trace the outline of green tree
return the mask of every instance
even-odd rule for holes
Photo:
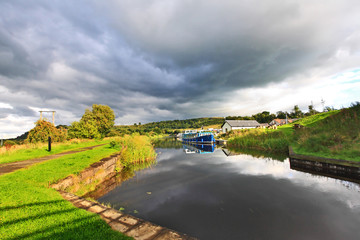
[[[93,104],[92,110],[86,109],[84,114],[79,122],[73,122],[69,130],[69,138],[96,138],[105,137],[109,133],[111,129],[114,125],[115,116],[113,110],[109,106]]]
[[[298,106],[299,105],[295,105],[292,113],[291,114],[292,118],[300,118],[304,116],[303,112],[302,112]]]
[[[67,130],[60,127],[59,129],[57,128],[51,123],[45,120],[38,120],[35,124],[37,125],[32,129],[30,131],[27,138],[27,141],[32,143],[37,142],[44,142],[48,141],[48,137],[51,137],[53,142],[60,142],[66,140],[67,136]]]
[[[313,105],[312,104],[308,106],[309,112],[308,110],[308,115],[314,115],[318,113],[319,112],[315,110]]]
[[[279,111],[278,110],[276,118],[281,119],[286,119],[286,116],[289,114],[287,112]]]

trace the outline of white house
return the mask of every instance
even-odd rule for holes
[[[259,127],[261,125],[255,120],[225,120],[225,121],[221,127],[222,128],[222,132],[225,133],[232,130],[243,129],[247,129]]]

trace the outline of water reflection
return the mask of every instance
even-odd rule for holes
[[[183,149],[186,154],[196,153],[201,154],[211,153],[215,151],[216,145],[214,144],[183,144]]]
[[[181,149],[183,146],[182,142],[177,140],[176,138],[172,137],[166,137],[164,138],[156,139],[152,141],[155,147],[158,148],[168,148]]]
[[[97,182],[92,182],[86,185],[86,188],[91,189],[95,189],[93,190],[88,192],[82,197],[90,197],[96,199],[106,194],[127,180],[132,178],[135,176],[135,172],[146,168],[150,168],[156,165],[156,160],[154,159],[155,160],[151,160],[144,162],[138,162],[130,164],[126,166],[118,173],[111,174],[111,177],[110,177],[100,184],[97,184]]]
[[[267,151],[261,151],[250,149],[232,148],[228,147],[223,149],[224,154],[228,156],[243,155],[243,154],[250,155],[255,157],[264,158],[271,158],[275,160],[283,161],[288,158],[288,154],[284,153],[279,153]]]
[[[339,165],[326,163],[310,161],[290,158],[290,168],[295,170],[313,174],[318,175],[325,176],[352,182],[360,183],[360,171],[358,167],[340,166]]]
[[[241,154],[227,157],[221,149],[215,149],[212,154],[185,154],[182,149],[158,149],[157,165],[150,169],[146,169],[135,173],[135,177],[129,180],[102,197],[98,201],[110,204],[116,208],[124,207],[126,212],[132,213],[136,210],[138,216],[166,227],[203,239],[359,239],[360,233],[360,188],[358,184],[331,178],[309,174],[290,169],[289,159],[278,161],[268,157],[256,157],[245,154]]]

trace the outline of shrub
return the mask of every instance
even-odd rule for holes
[[[62,128],[58,129],[51,123],[45,120],[38,120],[35,124],[37,125],[32,129],[30,131],[27,138],[27,141],[31,143],[41,142],[45,142],[48,141],[48,137],[51,137],[53,142],[61,142],[66,140],[67,136],[67,130]]]

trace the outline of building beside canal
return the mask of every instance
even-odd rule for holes
[[[260,127],[260,123],[259,123],[255,120],[224,120],[226,121],[221,126],[223,134],[232,130],[247,129]]]
[[[299,119],[273,119],[269,124],[270,126],[277,125],[275,126],[280,126],[286,124],[291,123]]]

